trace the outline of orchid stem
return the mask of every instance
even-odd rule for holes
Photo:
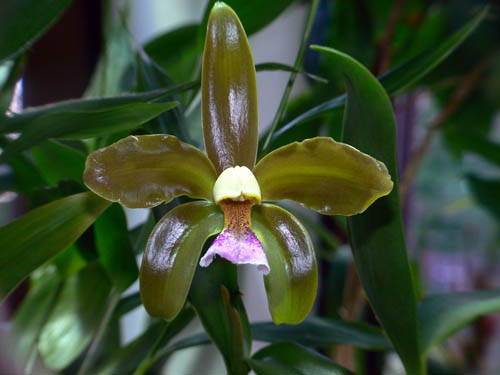
[[[274,133],[278,125],[281,120],[287,104],[295,80],[301,65],[306,46],[309,39],[316,15],[319,3],[319,0],[311,0],[308,14],[303,36],[296,58],[294,66],[294,70],[290,75],[288,82],[276,113],[271,124],[269,131],[261,151],[264,152],[269,146]]]

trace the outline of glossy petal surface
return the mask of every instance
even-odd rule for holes
[[[202,109],[204,140],[208,156],[214,164],[219,174],[228,167],[245,166],[252,170],[255,162],[258,138],[258,120],[256,78],[253,59],[245,32],[237,16],[232,9],[223,3],[216,3],[213,8],[208,21],[203,60],[202,81]]]
[[[184,305],[202,248],[207,238],[221,231],[223,227],[223,215],[219,208],[211,203],[198,201],[184,204],[177,207],[165,215],[154,228],[151,234],[144,253],[140,273],[140,286],[141,298],[146,309],[150,315],[170,320],[174,318]]]
[[[212,189],[216,179],[216,173],[212,164],[202,152],[196,148],[180,141],[175,137],[167,135],[144,135],[142,136],[129,136],[105,148],[96,151],[88,156],[84,176],[85,184],[97,194],[111,201],[118,202],[130,208],[153,207],[163,202],[167,202],[177,196],[184,195],[196,198],[212,199]]]
[[[311,310],[316,296],[317,284],[317,268],[313,245],[307,232],[300,222],[289,212],[279,207],[267,204],[253,207],[252,214],[252,226],[265,251],[270,268],[270,274],[264,277],[270,311],[274,322],[278,324],[283,323],[296,324],[302,321]]]
[[[363,212],[367,207],[380,197],[388,194],[392,189],[393,184],[384,164],[346,144],[340,143],[326,137],[316,137],[284,146],[272,152],[262,159],[253,170],[261,189],[263,200],[275,200],[290,199],[300,203],[323,214],[332,215],[352,215]]]

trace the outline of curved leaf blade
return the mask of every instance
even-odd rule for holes
[[[346,144],[340,143],[326,137],[316,137],[302,142],[295,142],[272,151],[259,161],[253,171],[261,189],[263,200],[278,200],[289,199],[300,203],[307,207],[327,215],[353,215],[364,211],[377,199],[391,192],[393,184],[384,164]]]
[[[103,317],[107,306],[107,300],[111,289],[111,285],[102,268],[96,263],[91,264],[68,279],[65,283],[50,315],[40,335],[38,346],[42,359],[47,367],[54,370],[61,370],[70,364],[85,348],[89,344]]]
[[[415,83],[433,69],[463,43],[484,19],[488,11],[488,7],[485,7],[469,22],[446,39],[435,48],[429,51],[426,51],[414,58],[399,65],[378,78],[378,79],[389,95],[393,95],[404,90],[408,86]],[[275,133],[273,138],[276,138],[290,129],[320,115],[331,111],[340,110],[345,104],[345,94],[322,103],[301,114],[286,124],[282,124]]]
[[[277,324],[283,323],[296,324],[302,321],[310,311],[315,300],[318,280],[317,266],[313,246],[308,233],[301,223],[289,212],[279,207],[267,203],[253,207],[252,212],[252,229],[263,246],[270,268],[270,273],[264,277],[265,284],[269,306],[273,321]]]
[[[277,326],[273,323],[269,322],[260,322],[251,324],[253,340],[276,343],[282,341],[288,341],[295,342],[302,345],[314,347],[318,346],[327,348],[333,345],[340,344],[352,345],[361,348],[369,350],[388,350],[393,347],[378,328],[366,324],[327,319],[316,317],[311,317],[297,325],[281,325]]]
[[[17,0],[15,1],[3,1],[0,4],[0,62],[7,59],[12,58],[27,49],[36,39],[40,37],[71,3],[73,0]]]
[[[416,300],[403,232],[399,196],[395,135],[395,121],[390,100],[383,88],[367,69],[349,56],[329,48],[321,47],[311,47],[328,55],[345,76],[348,99],[344,116],[344,141],[384,162],[394,182],[392,193],[379,199],[362,214],[348,217],[351,246],[359,275],[368,298],[379,320],[402,360],[408,374],[420,374],[423,370],[418,342],[418,326]]]
[[[450,293],[433,295],[423,298],[419,304],[420,340],[422,350],[425,354],[431,349],[462,328],[470,324],[473,320],[482,315],[500,312],[500,290],[483,290],[479,291]]]
[[[179,313],[185,303],[203,246],[208,237],[220,232],[223,227],[223,216],[218,207],[210,203],[198,201],[184,204],[175,208],[168,213],[157,223],[150,236],[144,253],[140,271],[140,286],[141,298],[146,309],[150,315],[171,320]]]
[[[120,203],[131,208],[149,208],[171,200],[176,197],[182,195],[209,200],[213,199],[213,188],[217,176],[213,165],[207,157],[198,149],[186,143],[180,142],[176,137],[168,135],[145,135],[141,136],[129,136],[105,148],[97,150],[88,156],[83,177],[85,183],[92,191],[108,200]]]
[[[306,375],[312,374],[317,375],[354,375],[350,371],[338,365],[329,359],[305,347],[291,343],[278,343],[267,346],[255,353],[249,361],[250,365],[257,375],[273,375],[277,374]]]
[[[166,102],[162,103],[133,103],[114,107],[110,109],[101,109],[93,111],[71,112],[61,112],[36,118],[25,127],[20,137],[7,145],[0,156],[0,161],[5,161],[13,156],[50,138],[67,139],[81,139],[101,136],[123,131],[129,131],[134,129],[160,114],[177,106],[178,102]]]
[[[66,197],[50,203],[31,211],[15,221],[0,228],[0,281],[0,296],[2,300],[12,291],[14,287],[30,274],[34,270],[48,261],[73,243],[96,219],[110,204],[93,193],[87,192]]]

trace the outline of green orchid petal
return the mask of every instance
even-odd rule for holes
[[[268,204],[254,206],[252,213],[252,228],[264,248],[271,272],[264,278],[270,312],[275,323],[297,324],[307,316],[313,305],[316,295],[318,274],[316,261],[313,246],[307,231],[299,221],[289,212],[279,207]]]
[[[95,151],[88,156],[84,176],[84,182],[92,191],[108,200],[118,202],[130,208],[146,208],[156,206],[163,202],[167,202],[180,195],[186,195],[193,198],[214,199],[212,190],[216,180],[215,168],[208,158],[198,149],[188,144],[179,141],[176,137],[167,135],[144,135],[142,136],[129,136],[105,148]]]
[[[296,201],[320,213],[328,215],[352,215],[363,212],[377,199],[391,192],[393,184],[384,164],[346,144],[340,143],[326,137],[318,137],[299,142],[295,142],[280,148],[270,153],[259,162],[253,171],[260,186],[263,200],[277,200],[288,199]]]
[[[144,306],[150,315],[171,320],[179,313],[185,302],[203,246],[208,237],[218,233],[223,229],[223,214],[217,206],[207,202],[198,201],[180,205],[169,212],[156,224],[149,238],[143,257],[140,273],[140,293]]]
[[[258,138],[258,121],[256,75],[253,59],[245,32],[237,16],[231,8],[222,2],[217,2],[209,15],[203,59],[202,84],[202,109],[204,140],[208,156],[214,164],[219,174],[228,167],[245,166],[252,169],[255,164]]]

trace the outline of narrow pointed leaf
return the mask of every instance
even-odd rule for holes
[[[369,350],[388,350],[392,347],[379,328],[361,323],[348,322],[340,320],[327,319],[316,317],[311,317],[297,325],[281,325],[277,326],[271,322],[260,322],[251,324],[253,340],[269,342],[292,341],[302,345],[315,347],[318,346],[328,348],[336,344],[346,344]]]
[[[217,2],[214,6],[209,18],[203,58],[202,83],[202,112],[204,140],[207,153],[219,173],[228,167],[239,166],[246,166],[252,170],[255,163],[258,137],[258,122],[256,76],[253,59],[245,32],[237,16],[232,9],[221,2]]]
[[[417,335],[418,327],[415,292],[407,256],[405,240],[403,232],[399,196],[397,170],[395,121],[390,100],[383,88],[367,69],[350,57],[335,50],[323,47],[312,47],[328,55],[331,61],[345,76],[348,100],[344,116],[344,141],[349,144],[385,163],[394,183],[394,188],[391,194],[378,200],[362,214],[348,218],[351,245],[358,272],[367,296],[382,326],[391,340],[409,375],[421,374],[422,366]]]
[[[461,45],[483,20],[487,13],[488,9],[487,7],[481,10],[474,18],[431,50],[424,52],[412,59],[397,66],[378,78],[378,79],[389,95],[392,95],[403,90],[407,87],[417,82],[434,68],[454,51],[457,47]],[[345,103],[346,96],[342,95],[317,105],[285,124],[281,125],[274,135],[274,139],[299,124],[303,124],[308,120],[330,111],[341,110]]]
[[[60,370],[69,365],[85,348],[89,344],[92,337],[97,330],[106,309],[108,297],[111,289],[111,285],[104,272],[98,264],[93,263],[67,280],[62,288],[60,295],[40,335],[38,347],[44,363],[49,369]]]
[[[199,86],[199,82],[195,81],[182,84],[166,89],[157,90],[138,94],[130,94],[112,97],[85,99],[76,99],[59,102],[41,106],[28,108],[22,112],[14,114],[10,117],[0,117],[0,134],[19,132],[24,132],[27,127],[34,122],[40,122],[44,124],[56,122],[67,122],[67,116],[82,115],[88,114],[93,117],[97,113],[101,113],[103,116],[121,108],[125,108],[130,105],[152,104],[149,102],[159,101],[167,96],[186,91]]]
[[[36,39],[40,37],[71,3],[71,0],[17,0],[15,1],[2,1],[0,4],[0,62],[6,59],[14,57],[28,48]]]
[[[150,236],[143,258],[140,273],[140,282],[141,298],[146,309],[150,315],[171,320],[178,314],[185,302],[203,246],[208,237],[221,231],[223,227],[223,216],[218,207],[207,202],[191,202],[179,206],[169,212],[158,222]]]
[[[336,142],[331,138],[317,137],[300,142],[295,142],[273,151],[260,160],[254,170],[255,175],[261,188],[263,200],[279,200],[288,199],[296,201],[323,214],[332,215],[352,215],[362,212],[378,198],[388,194],[392,189],[393,184],[384,164],[346,144]]]
[[[468,325],[475,319],[482,315],[496,313],[500,312],[500,290],[480,290],[482,291],[448,293],[428,296],[421,300],[419,304],[420,336],[422,351],[425,353],[462,328]]]
[[[127,130],[133,130],[149,120],[156,117],[162,113],[175,107],[179,103],[175,102],[165,102],[163,103],[135,103],[119,106],[106,110],[102,110],[78,112],[64,112],[58,113],[48,116],[41,116],[29,123],[22,133],[20,137],[8,145],[0,156],[0,160],[7,160],[11,157],[40,143],[50,138],[69,139],[80,139],[97,137]]]
[[[326,357],[305,347],[292,343],[277,343],[263,348],[253,355],[249,362],[252,368],[257,375],[272,375],[279,374],[302,375],[353,375],[353,373],[337,364]]]
[[[65,249],[78,239],[83,233],[110,204],[93,193],[81,193],[64,198],[45,205],[31,211],[15,221],[0,228],[0,284],[0,296],[2,300],[11,292],[13,288],[37,268]]]
[[[113,204],[94,222],[94,233],[95,243],[99,258],[100,263],[119,292],[126,290],[138,277],[138,270],[131,244],[128,237],[127,224],[123,209],[117,204]]]
[[[193,198],[213,199],[212,190],[216,180],[216,172],[210,160],[198,149],[186,143],[181,142],[175,137],[167,135],[146,135],[142,136],[129,136],[105,148],[96,151],[88,156],[84,176],[85,184],[97,194],[107,199],[132,208],[157,206],[163,202],[167,202],[180,195],[187,195]]]
[[[264,278],[269,306],[273,321],[277,324],[283,323],[296,324],[302,321],[311,310],[316,296],[318,274],[313,246],[308,233],[300,222],[291,214],[287,211],[274,205],[264,204],[252,208],[252,228],[264,248],[271,272]]]

